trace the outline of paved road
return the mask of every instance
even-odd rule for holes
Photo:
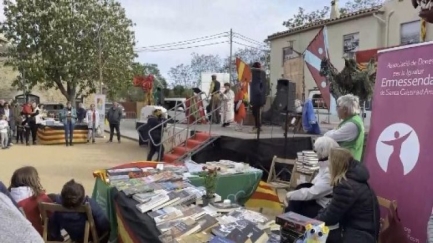
[[[147,153],[147,149],[138,146],[136,142],[130,140],[124,139],[121,144],[116,143],[106,143],[106,139],[97,139],[96,144],[78,144],[72,147],[67,147],[63,145],[53,145],[49,146],[39,145],[31,146],[15,145],[7,150],[0,150],[0,180],[8,186],[10,181],[11,176],[14,170],[22,166],[28,165],[36,167],[39,173],[42,184],[48,192],[55,192],[59,193],[64,183],[73,178],[82,183],[86,190],[87,194],[91,195],[93,187],[94,181],[92,174],[94,170],[107,168],[124,163],[145,160]]]

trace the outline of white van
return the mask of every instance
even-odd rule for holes
[[[319,123],[325,123],[338,124],[340,121],[337,115],[335,114],[331,114],[322,98],[320,91],[316,89],[311,89],[313,90],[309,90],[309,93],[308,98],[313,100],[313,106],[316,112],[317,120],[318,118]],[[372,105],[372,100],[369,101],[365,103],[365,110],[363,116],[364,127],[369,127],[370,125]]]
[[[163,107],[168,110],[167,111],[167,118],[172,118],[177,122],[182,122],[180,123],[186,122],[186,106],[185,101],[186,103],[186,98],[165,98],[164,101]],[[176,111],[172,108],[177,107]]]

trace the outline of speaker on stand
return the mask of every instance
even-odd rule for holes
[[[286,96],[284,114],[284,120],[285,124],[284,129],[284,144],[285,158],[287,158],[288,130],[289,125],[289,121],[288,117],[290,113],[294,113],[296,109],[295,107],[296,91],[296,83],[292,82],[289,81],[291,80],[285,79],[279,79],[277,83],[281,86],[285,86],[286,88]]]

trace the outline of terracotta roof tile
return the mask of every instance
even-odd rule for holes
[[[315,28],[323,26],[327,24],[331,24],[338,21],[345,21],[346,18],[348,20],[354,17],[368,15],[376,13],[381,12],[381,6],[377,6],[379,7],[375,7],[366,9],[343,15],[342,15],[338,18],[321,20],[288,30],[280,32],[278,32],[269,36],[268,36],[267,40],[271,40],[286,36],[294,33],[301,32],[306,30]]]

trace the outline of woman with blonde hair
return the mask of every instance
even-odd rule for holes
[[[333,148],[330,152],[330,163],[329,167],[331,176],[331,186],[333,186],[333,197],[329,205],[318,215],[317,219],[325,222],[325,224],[330,226],[338,224],[342,232],[342,243],[376,243],[378,239],[380,223],[380,216],[379,205],[375,194],[368,184],[369,173],[365,166],[354,159],[350,150],[342,148]]]

